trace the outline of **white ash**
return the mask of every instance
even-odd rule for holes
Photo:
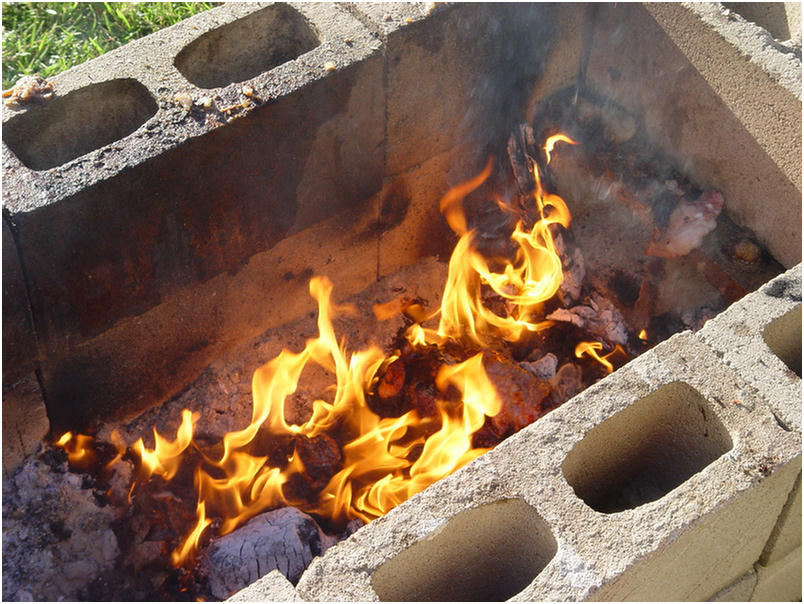
[[[82,476],[66,471],[66,463],[55,469],[40,459],[35,457],[26,460],[13,477],[3,483],[3,599],[14,601],[37,600],[75,600],[80,598],[82,591],[105,571],[112,569],[119,554],[118,541],[111,527],[116,515],[110,507],[100,505],[92,488],[83,488]]]
[[[646,254],[667,258],[683,256],[700,246],[704,237],[716,228],[717,224],[716,219],[722,209],[724,202],[723,196],[718,191],[709,191],[699,196],[694,202],[683,197],[670,215],[667,228],[657,238],[656,236],[646,250]]]
[[[536,377],[548,381],[554,377],[555,377],[557,368],[558,360],[556,356],[552,353],[548,353],[536,361],[524,361],[519,364],[520,366],[531,373]]]
[[[551,388],[551,397],[556,402],[563,402],[571,398],[583,390],[585,386],[582,380],[582,373],[580,368],[576,365],[572,363],[565,363],[557,372],[554,377],[549,380]]]
[[[546,316],[546,319],[551,320],[570,323],[586,331],[591,335],[601,338],[613,347],[618,344],[624,346],[628,339],[628,330],[625,320],[620,312],[611,301],[596,293],[584,301],[584,304],[565,309],[560,308]]]
[[[554,237],[554,243],[558,254],[561,259],[562,264],[563,280],[559,287],[558,295],[561,302],[564,306],[569,306],[578,302],[580,298],[584,279],[586,274],[584,258],[579,247],[566,244],[561,233],[557,233]]]
[[[326,535],[311,517],[292,507],[286,507],[258,515],[236,530],[214,541],[205,551],[201,564],[202,571],[207,575],[210,591],[217,598],[223,600],[273,570],[278,570],[290,581],[295,584],[314,557],[322,554],[338,540]]]

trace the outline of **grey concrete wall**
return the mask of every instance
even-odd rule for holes
[[[446,187],[468,177],[486,157],[489,142],[504,139],[502,128],[523,111],[527,93],[544,71],[540,57],[550,45],[553,7],[384,5],[232,4],[210,11],[54,77],[55,100],[26,108],[4,108],[4,209],[27,280],[36,343],[8,331],[9,348],[31,365],[36,358],[49,416],[56,431],[143,409],[179,391],[207,364],[230,346],[312,308],[305,286],[311,274],[331,274],[345,295],[363,288],[380,274],[450,247],[448,231],[437,218],[437,201]],[[522,49],[536,61],[521,61],[512,50]],[[418,243],[391,247],[412,236]],[[268,27],[277,35],[267,38],[259,33]]]
[[[716,4],[649,3],[601,5],[597,12],[586,82],[592,92],[615,101],[642,119],[648,134],[679,169],[703,187],[719,189],[725,197],[725,211],[741,226],[751,229],[777,260],[789,268],[801,261],[801,61],[790,52],[783,52],[774,46],[769,34],[754,24],[729,19],[723,8]]]

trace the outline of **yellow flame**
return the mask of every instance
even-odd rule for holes
[[[67,453],[70,466],[79,470],[87,470],[95,463],[97,456],[93,448],[95,439],[90,436],[82,434],[74,434],[69,430],[53,443],[60,447]]]
[[[610,374],[614,369],[613,365],[608,359],[618,354],[624,355],[625,353],[621,347],[618,344],[613,351],[605,355],[600,356],[597,351],[602,350],[604,345],[600,342],[594,341],[590,342],[582,342],[577,345],[575,349],[575,354],[577,358],[581,358],[585,353],[597,361],[605,367]]]
[[[461,236],[451,256],[440,312],[441,316],[437,331],[420,328],[411,331],[408,338],[414,342],[443,343],[446,339],[463,340],[481,346],[487,346],[495,336],[511,341],[518,341],[525,332],[534,332],[547,328],[551,323],[539,319],[542,303],[555,295],[563,279],[561,260],[555,247],[550,225],[570,226],[570,213],[562,198],[544,191],[537,166],[532,167],[536,186],[532,196],[540,218],[529,230],[518,220],[511,237],[516,245],[515,259],[494,259],[501,268],[492,269],[487,258],[472,247],[475,231],[466,231],[466,221],[461,204],[463,197],[481,185],[490,174],[490,163],[483,172],[468,182],[452,189],[443,198],[440,205],[453,229]],[[488,286],[511,306],[510,313],[503,317],[484,306],[481,295],[483,286]],[[545,149],[548,155],[558,141],[576,143],[564,135],[556,135],[548,139]]]
[[[644,342],[648,341],[648,335],[645,329],[641,329],[638,335],[639,339]]]
[[[313,277],[308,288],[318,304],[317,336],[309,339],[301,352],[284,351],[254,372],[252,380],[253,407],[251,420],[245,428],[225,434],[218,456],[206,456],[194,473],[198,496],[195,525],[171,554],[174,565],[189,561],[213,518],[221,518],[220,533],[224,534],[265,509],[288,503],[340,523],[356,517],[369,522],[488,450],[472,446],[472,435],[501,410],[502,404],[483,367],[481,353],[461,363],[440,366],[436,379],[435,415],[423,417],[415,408],[397,417],[382,418],[369,409],[366,394],[377,381],[377,372],[392,362],[375,346],[351,354],[335,335],[332,321],[337,310],[332,301],[332,283],[325,277]],[[524,333],[541,330],[552,324],[542,318],[542,304],[556,293],[562,279],[561,262],[553,242],[552,225],[569,226],[570,214],[562,199],[543,190],[538,168],[534,166],[535,190],[532,197],[539,219],[529,227],[519,220],[511,236],[517,250],[512,258],[488,260],[473,247],[474,232],[468,229],[462,199],[482,185],[491,174],[492,161],[473,179],[448,191],[439,204],[451,228],[461,236],[451,258],[441,308],[429,318],[419,306],[414,314],[418,317],[406,336],[414,346],[440,345],[450,340],[483,344],[494,337],[514,341]],[[154,431],[154,449],[147,449],[140,438],[133,446],[148,476],[155,474],[170,480],[177,472],[184,452],[192,443],[196,417],[185,409],[175,440],[169,441]],[[286,402],[297,390],[301,374],[310,362],[318,365],[335,375],[331,400],[314,400],[310,419],[298,424],[286,420]],[[299,451],[299,442],[325,447],[331,441],[338,449],[339,458],[331,476],[314,484]],[[505,301],[510,311],[503,317],[484,307],[481,297],[483,287],[489,288]],[[374,307],[379,319],[406,309],[402,300]],[[548,157],[558,141],[576,144],[567,137],[560,135],[549,138],[544,148]],[[438,329],[422,327],[421,322],[440,314]],[[256,443],[276,443],[281,453],[259,450]],[[301,482],[314,492],[300,497],[294,490]],[[342,435],[342,442],[332,441],[332,434]]]
[[[560,142],[564,142],[573,145],[578,144],[573,140],[565,135],[561,134],[556,134],[548,137],[543,147],[546,155],[547,163],[549,163],[551,159],[551,154],[554,148],[556,143]]]

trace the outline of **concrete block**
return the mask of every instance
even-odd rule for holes
[[[2,296],[3,331],[2,360],[3,375],[2,404],[2,466],[4,475],[9,475],[27,455],[32,454],[49,431],[50,427],[41,391],[35,373],[37,365],[37,344],[27,297],[25,280],[13,236],[5,215],[2,230],[3,291]]]
[[[449,556],[435,554],[450,542],[473,569],[471,589],[478,593],[493,592],[493,599],[529,600],[634,599],[669,600],[707,598],[745,572],[759,556],[800,470],[800,434],[782,430],[754,390],[689,333],[657,346],[447,478],[437,482],[334,547],[313,562],[297,584],[297,591],[309,600],[376,600],[391,583],[384,575],[393,574],[395,584],[405,583],[404,575],[422,573],[415,552],[428,561],[427,575],[443,577],[430,593],[415,593],[423,601],[448,589]],[[695,469],[677,485],[664,485],[662,496],[614,513],[595,511],[579,497],[562,468],[574,449],[608,420],[622,432],[629,426],[616,416],[634,406],[673,406],[681,392],[683,402],[702,416],[686,436],[677,432],[693,415],[674,420],[672,412],[658,417],[652,432],[643,430],[648,447],[707,460],[705,443],[719,421],[732,443],[727,452]],[[494,560],[512,560],[521,557],[535,564],[529,572],[530,583],[517,593],[498,590],[497,574],[484,572]],[[620,455],[620,477],[639,479],[638,459]],[[519,556],[524,546],[504,547],[495,539],[511,530],[527,543],[528,556]],[[601,455],[624,447],[616,436],[597,443]],[[607,468],[599,480],[604,483],[614,474]],[[542,520],[518,523],[517,517],[532,517]],[[552,551],[547,533],[558,546]],[[496,526],[498,531],[485,531],[485,525]],[[539,534],[528,536],[526,525]],[[640,414],[647,424],[651,413]],[[519,512],[506,513],[512,504]]]
[[[2,262],[3,268],[2,291],[2,313],[3,333],[2,362],[4,383],[12,382],[34,371],[37,354],[37,345],[35,332],[33,327],[23,271],[11,229],[4,214],[2,229]]]
[[[756,388],[784,426],[792,430],[801,431],[801,268],[800,265],[780,275],[755,292],[744,297],[705,325],[696,336],[712,348],[723,361],[737,371]]]
[[[377,274],[376,207],[370,203],[367,210],[356,213],[344,212],[285,238],[269,250],[255,255],[235,273],[223,273],[201,284],[186,288],[138,316],[119,321],[114,327],[71,348],[68,354],[51,357],[42,368],[50,414],[54,427],[89,421],[94,417],[120,417],[129,416],[177,393],[190,384],[207,365],[233,347],[273,327],[315,310],[315,302],[309,294],[308,281],[315,274],[327,275],[338,281],[338,294],[345,296],[360,291],[375,279]]]
[[[775,40],[784,41],[796,38],[801,39],[800,13],[800,3],[788,2],[727,2],[722,5],[745,19],[761,27],[771,34]]]
[[[236,593],[226,600],[228,602],[296,602],[303,601],[290,582],[277,570],[273,570],[256,581],[252,584]]]
[[[561,33],[548,51],[545,61],[544,72],[531,91],[526,114],[526,121],[532,124],[535,120],[537,108],[545,99],[562,90],[582,83],[582,72],[585,68],[585,52],[590,42],[592,23],[590,5],[579,3],[562,3],[556,9],[555,19],[557,24],[556,29]]]
[[[440,199],[449,188],[470,178],[482,167],[465,161],[472,156],[470,144],[465,144],[436,155],[417,166],[386,179],[384,187],[377,200],[380,213],[380,229],[378,255],[379,276],[385,276],[424,257],[435,256],[447,262],[457,239],[439,209]]]
[[[747,572],[732,583],[721,590],[707,601],[722,602],[733,602],[738,601],[745,602],[750,601],[753,592],[757,582],[757,575],[756,571],[752,569],[751,571]]]
[[[4,205],[16,228],[40,342],[45,392],[55,425],[77,424],[132,403],[131,413],[182,387],[230,341],[217,330],[232,324],[232,333],[253,333],[269,324],[264,292],[287,291],[287,281],[304,280],[305,271],[324,272],[329,253],[310,251],[321,263],[297,267],[310,259],[295,258],[277,275],[279,253],[259,272],[251,261],[296,233],[333,218],[345,238],[377,236],[375,230],[362,235],[353,230],[366,210],[377,221],[369,198],[382,187],[384,126],[383,65],[378,42],[356,18],[333,4],[235,4],[217,8],[55,77],[56,100],[25,110],[4,109],[4,178]],[[8,147],[20,148],[14,135],[50,125],[59,132],[50,145],[29,140],[29,151],[47,163],[24,166]],[[245,270],[264,288],[258,297],[236,296],[227,289]],[[110,144],[93,134],[93,127],[120,119],[120,139]],[[141,103],[133,90],[145,91],[157,109],[151,118],[140,115]],[[254,33],[272,23],[291,29],[271,41]],[[377,270],[363,271],[364,262],[351,262],[344,277],[359,280]],[[112,102],[99,116],[92,114],[96,95]],[[88,138],[74,149],[61,143],[73,136]],[[215,81],[198,80],[199,60]],[[222,290],[238,303],[227,307],[219,302]],[[137,81],[126,89],[113,82]],[[139,114],[144,125],[126,117]],[[201,87],[189,84],[182,70]],[[377,265],[375,242],[370,256]],[[187,109],[179,100],[190,97]]]
[[[545,65],[556,31],[556,6],[541,4],[488,4],[472,5],[458,3],[434,9],[426,21],[407,17],[400,23],[396,12],[381,4],[359,7],[378,24],[386,46],[387,84],[387,131],[386,164],[387,174],[394,175],[467,141],[474,141],[475,159],[481,167],[490,151],[504,151],[490,148],[506,141],[511,123],[522,119],[534,84],[545,74]],[[426,78],[422,74],[438,72],[438,77]]]
[[[800,546],[783,558],[766,567],[761,565],[757,565],[757,583],[750,601],[801,601],[802,595],[802,557]]]
[[[4,377],[2,399],[2,466],[4,476],[9,477],[26,456],[33,454],[50,431],[50,425],[41,391],[35,374],[31,373],[10,383]]]
[[[727,18],[725,9],[714,3],[647,3],[602,5],[597,12],[586,82],[592,92],[614,101],[641,118],[646,132],[680,171],[704,188],[716,188],[724,194],[726,212],[739,224],[752,230],[778,261],[789,268],[801,261],[801,62],[792,53],[779,51],[763,29]]]
[[[760,564],[767,566],[773,565],[794,550],[801,547],[802,529],[802,508],[801,485],[801,476],[799,476],[791,492],[774,529],[759,560]]]

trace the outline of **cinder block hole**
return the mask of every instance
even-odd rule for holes
[[[784,2],[736,2],[732,3],[722,3],[725,7],[739,14],[745,19],[765,28],[775,39],[782,41],[790,39],[792,34],[788,17],[788,10]]]
[[[379,567],[371,577],[372,585],[381,601],[504,601],[522,591],[545,567],[556,553],[557,544],[547,524],[531,506],[518,498],[488,504],[459,513],[431,535],[416,543]]]
[[[674,382],[665,385],[595,427],[570,451],[562,465],[563,474],[579,498],[596,511],[607,513],[619,512],[659,499],[731,449],[733,445],[729,434],[703,397],[693,387],[681,382]]]
[[[784,362],[800,379],[802,375],[802,309],[800,305],[772,322],[763,330],[763,339],[774,354]]]
[[[8,121],[3,128],[2,139],[24,164],[35,171],[53,168],[120,139],[132,133],[156,113],[158,106],[148,90],[137,80],[125,78],[93,84],[55,98],[41,105],[33,107]]]
[[[321,44],[317,33],[301,14],[286,4],[277,3],[204,34],[182,49],[174,60],[175,67],[194,85],[206,89],[220,87],[246,80],[306,53]]]

